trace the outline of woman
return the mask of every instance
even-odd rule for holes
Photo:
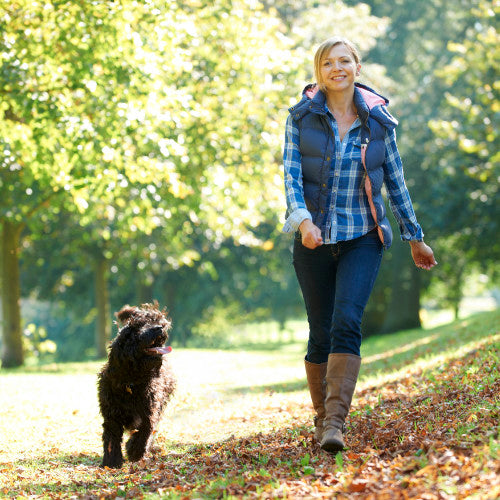
[[[395,129],[397,122],[387,111],[388,101],[369,88],[355,81],[361,70],[360,57],[354,45],[346,39],[336,37],[325,41],[317,50],[314,60],[316,84],[306,86],[300,103],[290,108],[286,126],[284,160],[287,218],[283,232],[296,232],[293,253],[293,262],[305,303],[309,325],[309,338],[305,363],[307,379],[315,412],[315,437],[325,451],[334,452],[344,449],[343,430],[360,368],[361,319],[378,271],[383,251],[391,246],[392,235],[381,193],[382,183],[386,186],[391,208],[399,224],[402,239],[409,242],[414,263],[420,268],[428,270],[437,264],[432,249],[423,242],[423,232],[417,221],[404,180],[401,160],[396,146]]]

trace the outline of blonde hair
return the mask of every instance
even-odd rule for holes
[[[361,64],[361,57],[357,48],[353,42],[343,37],[336,36],[323,41],[316,51],[314,58],[314,73],[316,81],[320,89],[324,91],[324,86],[321,80],[321,63],[326,54],[328,54],[333,47],[337,45],[342,44],[346,47],[351,54],[356,64],[357,65]]]

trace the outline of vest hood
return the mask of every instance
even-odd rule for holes
[[[393,129],[399,122],[388,112],[387,107],[390,101],[366,85],[355,82],[354,101],[360,119],[365,124],[369,115],[387,129]],[[310,112],[321,114],[325,114],[325,107],[326,97],[317,84],[309,84],[303,89],[301,101],[288,109],[297,119],[301,118],[305,113]]]

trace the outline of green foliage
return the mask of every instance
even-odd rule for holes
[[[479,267],[491,276],[498,272],[498,223],[500,216],[496,202],[498,185],[498,102],[498,54],[498,36],[495,23],[498,16],[498,4],[479,0],[432,0],[425,3],[425,8],[416,0],[404,0],[389,3],[381,0],[368,0],[374,15],[390,17],[385,36],[379,38],[367,58],[386,66],[388,76],[398,85],[390,86],[391,110],[398,119],[398,144],[403,160],[405,175],[419,221],[423,227],[426,239],[434,249],[439,266],[432,271],[432,279],[448,283],[445,293],[432,297],[442,306],[452,303],[458,312],[465,277]],[[389,278],[389,269],[386,256],[377,283],[368,320],[373,324],[380,320],[372,314],[383,315],[384,303],[375,298],[393,295],[392,303],[402,294],[399,276]],[[404,274],[411,287],[421,287],[423,293],[431,280],[426,277],[419,283],[422,274],[410,276],[411,261],[408,256],[403,266],[398,257],[396,273]],[[393,307],[386,312],[391,315],[399,310]],[[399,252],[399,248],[393,248],[392,253]]]
[[[61,360],[94,353],[93,325],[106,309],[94,297],[95,264],[101,261],[109,290],[108,324],[120,305],[158,299],[174,316],[173,341],[218,344],[218,336],[232,325],[272,318],[281,324],[304,311],[290,260],[289,240],[277,233],[284,213],[281,162],[282,133],[288,106],[312,78],[312,56],[317,42],[336,33],[356,40],[364,56],[362,79],[391,96],[394,114],[400,119],[399,142],[418,216],[439,256],[438,279],[449,283],[441,303],[460,301],[463,278],[477,262],[490,272],[498,258],[497,237],[498,115],[496,6],[479,0],[431,0],[423,10],[415,0],[350,2],[309,1],[294,5],[281,0],[187,1],[177,4],[158,0],[84,3],[77,1],[43,3],[18,0],[0,6],[0,219],[24,229],[20,239],[23,296],[53,303],[43,323],[34,310],[27,320],[47,330]],[[385,259],[364,326],[368,333],[413,324],[418,312],[418,291],[429,282],[412,272],[407,246],[397,245]],[[391,325],[387,325],[388,311],[406,312]],[[15,288],[3,282],[3,294]]]
[[[338,469],[341,470],[343,469],[344,463],[343,457],[341,452],[337,452],[335,456],[335,462]]]
[[[102,149],[119,138],[120,126],[116,127],[119,101],[128,91],[132,75],[118,49],[125,38],[121,29],[124,19],[120,7],[110,2],[95,2],[83,9],[80,2],[70,1],[62,5],[32,3],[25,0],[3,5],[0,17],[2,24],[0,47],[2,62],[0,73],[0,90],[2,97],[0,128],[3,146],[0,158],[1,172],[0,182],[1,216],[18,221],[24,220],[44,205],[47,214],[57,213],[62,202],[68,199],[81,209],[88,205],[87,191],[107,173]],[[108,51],[113,46],[117,51]]]
[[[112,311],[126,302],[143,302],[156,298],[167,305],[174,319],[173,338],[186,343],[194,334],[202,337],[219,322],[219,332],[235,322],[259,320],[271,316],[283,324],[288,315],[299,312],[300,296],[290,265],[289,242],[277,234],[278,218],[284,211],[281,165],[281,141],[287,102],[297,98],[311,71],[311,53],[320,33],[312,40],[296,18],[294,31],[288,31],[276,9],[253,2],[220,0],[214,3],[187,2],[182,8],[161,2],[123,2],[118,5],[97,1],[85,12],[77,1],[49,7],[34,19],[23,2],[7,14],[38,33],[40,39],[14,39],[9,61],[24,68],[36,81],[37,57],[25,60],[26,53],[40,55],[30,46],[45,39],[44,60],[48,68],[57,68],[58,79],[42,82],[52,86],[50,105],[26,88],[22,90],[44,113],[35,121],[26,109],[27,131],[38,125],[43,132],[56,131],[49,137],[39,134],[47,148],[32,147],[42,155],[37,165],[46,182],[39,190],[43,200],[48,200],[42,213],[37,202],[27,212],[30,231],[24,231],[23,281],[35,297],[49,297],[86,307],[79,338],[70,351],[61,346],[59,355],[73,357],[73,352],[88,352],[92,337],[87,318],[102,317],[103,303],[94,310],[91,269],[105,258]],[[368,19],[362,37],[371,45],[382,28],[364,7],[348,9],[339,2],[337,7],[344,12],[343,30],[355,30],[360,16]],[[24,172],[33,168],[33,161],[24,161],[23,168],[10,171],[20,209],[24,210],[23,196],[33,188],[23,184]],[[54,328],[52,335],[70,337],[74,328],[64,320],[65,328]],[[321,3],[313,11],[326,21],[334,15]],[[80,316],[71,311],[65,316],[78,324]],[[4,116],[5,131],[14,115],[11,111]],[[66,170],[59,176],[53,165]],[[60,257],[53,262],[54,247]],[[62,40],[60,46],[54,46],[53,39]],[[70,22],[80,20],[74,30]],[[79,49],[72,52],[69,43]]]
[[[33,357],[40,361],[44,361],[45,362],[51,359],[57,350],[57,344],[53,341],[47,338],[47,333],[44,327],[37,327],[33,322],[26,325],[24,332],[24,350],[28,358]]]
[[[126,282],[125,272],[135,263],[139,290],[151,285],[159,273],[192,265],[205,252],[228,237],[244,245],[262,245],[251,231],[281,204],[281,185],[276,150],[279,146],[276,132],[286,82],[282,67],[291,57],[288,38],[281,33],[280,20],[267,14],[258,3],[220,1],[200,8],[193,4],[184,9],[162,2],[96,2],[84,6],[78,1],[47,5],[23,1],[2,7],[0,91],[4,97],[1,108],[0,133],[3,142],[0,177],[0,220],[11,219],[30,226],[24,248],[47,236],[47,225],[56,220],[59,247],[74,260],[69,270],[61,270],[66,289],[71,285],[68,276],[83,277],[78,268],[93,267],[98,262],[114,260],[110,270]],[[262,194],[256,177],[268,178],[267,189]],[[201,249],[194,248],[190,239],[205,240]],[[100,318],[105,304],[97,304]],[[37,265],[48,265],[40,257]]]
[[[449,42],[448,47],[452,57],[448,64],[436,70],[436,74],[448,88],[445,94],[445,99],[439,110],[439,116],[430,121],[430,127],[436,135],[436,142],[440,150],[439,166],[442,172],[438,179],[450,193],[454,193],[452,206],[441,213],[442,228],[450,236],[446,241],[461,249],[468,249],[464,253],[468,261],[479,262],[483,269],[494,268],[500,255],[500,244],[497,239],[500,210],[497,202],[498,194],[498,180],[500,176],[499,128],[500,122],[500,72],[498,67],[500,35],[497,30],[496,19],[500,13],[499,5],[481,1],[471,12],[476,22],[466,30],[464,38],[458,42]]]
[[[94,325],[96,312],[92,305],[92,298],[82,294],[78,296],[81,307],[80,311],[89,311],[84,315],[79,315],[77,310],[70,308],[62,301],[42,302],[33,300],[23,301],[22,311],[24,320],[38,331],[44,331],[46,335],[44,338],[45,342],[49,342],[58,349],[52,352],[35,352],[35,358],[27,361],[29,365],[34,362],[61,361],[73,361],[90,359],[95,357],[96,352],[94,344]],[[34,345],[27,350],[28,354],[33,351]]]

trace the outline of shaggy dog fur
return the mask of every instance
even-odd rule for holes
[[[103,467],[118,468],[122,466],[123,460],[121,445],[124,429],[130,430],[131,436],[125,445],[129,461],[139,461],[145,454],[149,448],[163,409],[175,389],[175,382],[165,355],[172,350],[164,345],[167,340],[171,323],[164,310],[159,310],[157,302],[136,307],[124,306],[116,315],[120,329],[110,348],[107,362],[102,369],[98,378],[98,394],[100,409],[103,419]]]

